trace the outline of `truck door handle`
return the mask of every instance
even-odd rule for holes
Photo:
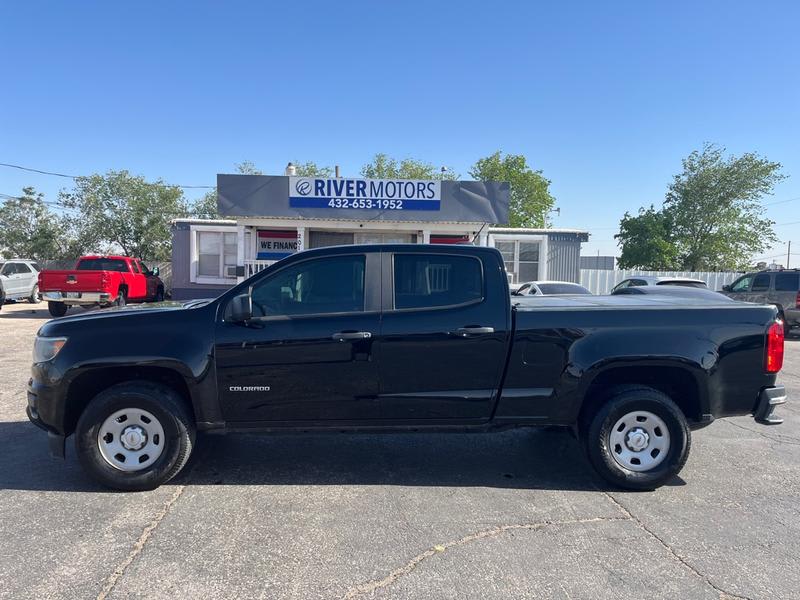
[[[333,340],[343,342],[349,340],[369,339],[372,335],[371,332],[365,331],[345,331],[335,333],[331,336]]]
[[[467,327],[462,327],[457,329],[452,333],[457,336],[462,337],[468,337],[472,335],[487,334],[492,333],[496,330],[492,327],[474,326],[469,326]]]

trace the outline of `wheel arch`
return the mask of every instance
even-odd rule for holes
[[[184,403],[192,418],[196,422],[196,415],[191,388],[184,375],[174,368],[151,365],[139,366],[110,366],[87,369],[72,380],[68,386],[65,400],[64,431],[67,436],[75,431],[78,420],[92,399],[102,391],[120,383],[131,382],[147,382],[162,385],[176,392]]]
[[[612,362],[587,375],[582,397],[579,415],[579,423],[585,423],[597,409],[614,395],[623,389],[629,389],[637,386],[655,389],[669,396],[681,410],[689,422],[698,423],[704,421],[709,405],[707,388],[704,382],[705,372],[698,366],[693,366],[678,360],[670,361],[660,361]]]

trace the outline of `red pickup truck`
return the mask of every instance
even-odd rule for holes
[[[164,297],[164,286],[159,276],[158,267],[151,271],[145,264],[138,259],[124,256],[92,256],[81,256],[73,270],[44,270],[39,273],[38,281],[40,297],[47,301],[50,314],[56,317],[64,316],[70,306],[77,305],[88,307],[96,305],[105,306],[115,305],[123,306],[129,301],[162,301]]]

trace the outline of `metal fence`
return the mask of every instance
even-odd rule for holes
[[[689,277],[705,281],[710,289],[717,291],[721,290],[723,285],[733,282],[742,273],[732,272],[697,272],[657,271],[625,270],[581,269],[580,274],[580,284],[587,288],[594,294],[608,294],[616,284],[629,277],[642,276],[662,276]]]

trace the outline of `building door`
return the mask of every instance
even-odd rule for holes
[[[356,244],[384,244],[407,243],[416,243],[416,234],[396,233],[398,232],[384,233],[378,232],[374,233],[370,232],[359,232],[354,235],[354,240]]]
[[[316,248],[341,245],[352,245],[354,242],[354,234],[347,232],[312,231],[310,230],[309,239],[309,248]]]

